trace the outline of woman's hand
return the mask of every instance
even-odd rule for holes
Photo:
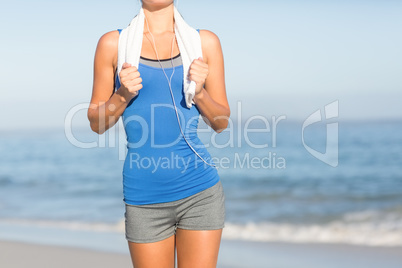
[[[189,75],[189,80],[196,82],[196,86],[195,95],[199,94],[202,90],[204,86],[207,76],[208,78],[209,70],[208,65],[203,61],[202,57],[199,58],[194,60],[190,66]]]
[[[119,74],[120,78],[121,85],[120,89],[121,93],[120,93],[125,100],[127,102],[129,102],[134,96],[138,95],[138,91],[142,88],[142,79],[139,72],[135,66],[131,66],[131,64],[125,63],[124,63],[122,67],[122,69]]]

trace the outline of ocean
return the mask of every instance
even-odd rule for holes
[[[345,243],[365,245],[402,246],[402,121],[363,121],[337,122],[337,133],[322,122],[303,129],[303,122],[279,122],[274,130],[272,122],[255,121],[234,124],[227,130],[217,135],[205,129],[200,122],[199,135],[217,164],[226,198],[226,225],[222,238],[256,241],[267,241]],[[100,136],[84,128],[76,128],[66,132],[62,129],[18,131],[7,131],[0,133],[0,223],[21,226],[55,227],[70,230],[80,230],[124,233],[124,207],[122,191],[122,170],[125,152],[124,133],[118,126]],[[328,130],[338,139],[327,142]]]

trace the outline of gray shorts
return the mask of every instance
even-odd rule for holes
[[[175,234],[177,228],[193,230],[212,230],[224,228],[225,214],[225,195],[220,181],[213,186],[193,195],[176,201],[155,204],[137,205],[125,204],[125,231],[126,239],[131,242],[142,243],[149,243],[159,241],[167,238]]]

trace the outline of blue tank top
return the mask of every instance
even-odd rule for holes
[[[220,179],[216,168],[206,164],[194,153],[184,139],[181,133],[174,108],[168,83],[162,69],[140,63],[138,69],[141,75],[143,88],[139,92],[139,94],[130,101],[122,115],[123,123],[126,132],[128,149],[123,168],[123,188],[124,202],[128,204],[137,205],[168,202],[178,200],[190,196],[215,185]],[[186,105],[183,90],[183,65],[175,66],[171,85],[182,128],[187,140],[196,151],[209,163],[214,164],[208,151],[198,136],[197,131],[200,112],[194,104],[190,109]],[[170,78],[174,68],[165,68],[166,75]],[[116,89],[120,88],[120,81],[116,76]]]

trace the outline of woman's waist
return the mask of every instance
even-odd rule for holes
[[[131,147],[128,143],[127,148],[127,153],[126,158],[134,156],[141,158],[164,158],[169,157],[169,158],[173,157],[178,158],[187,158],[191,157],[195,154],[194,150],[199,154],[206,157],[210,157],[209,152],[203,144],[199,144],[199,146],[192,145],[192,150],[188,144],[181,143],[174,146],[151,146]]]
[[[212,167],[205,165],[198,155],[191,151],[179,152],[172,151],[161,154],[149,154],[151,153],[135,150],[129,150],[124,163],[123,172],[123,176],[145,178],[151,177],[156,180],[158,177],[171,178],[179,178],[187,174],[195,172],[195,173],[204,172]],[[210,161],[210,156],[198,152],[204,159],[206,158]]]
[[[199,156],[200,156],[204,159],[210,160],[211,156],[205,146],[193,147],[197,154],[186,144],[181,144],[181,146],[161,148],[143,147],[136,148],[132,148],[128,147],[128,149],[124,165],[126,170],[129,165],[131,168],[135,168],[138,166],[147,166],[151,165],[158,166],[173,166],[178,167],[183,166],[193,166],[197,167],[201,165],[203,161]]]
[[[144,135],[144,133],[131,133],[130,131],[126,131],[127,137],[127,148],[132,149],[156,151],[169,150],[183,150],[189,148],[189,144],[194,148],[204,149],[205,147],[204,143],[201,141],[196,132],[186,132],[183,137],[182,133],[178,131],[174,133],[170,132],[160,133],[148,133],[148,135]]]

